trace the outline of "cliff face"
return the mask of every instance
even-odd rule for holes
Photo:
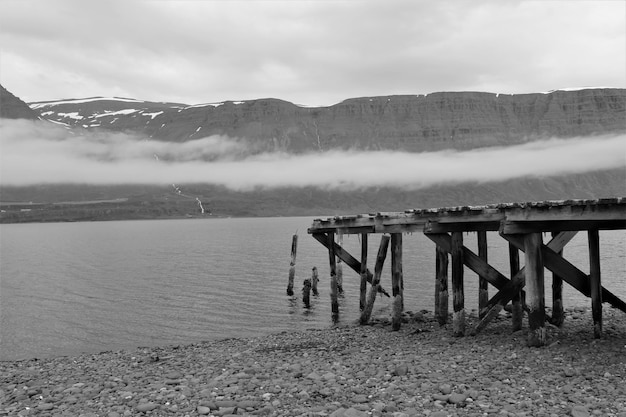
[[[626,89],[585,89],[572,91],[515,95],[469,92],[447,92],[424,95],[372,97],[350,99],[329,107],[307,108],[276,99],[267,99],[188,106],[170,103],[153,103],[124,99],[94,99],[30,104],[47,118],[74,126],[115,130],[133,131],[163,140],[183,141],[217,134],[249,139],[262,150],[281,150],[295,152],[335,148],[378,149],[393,149],[411,151],[437,150],[450,148],[463,149],[495,145],[509,145],[541,137],[569,137],[626,131]]]
[[[0,118],[17,119],[36,119],[40,116],[34,111],[23,101],[12,94],[1,85],[0,86]]]

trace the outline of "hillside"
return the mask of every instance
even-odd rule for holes
[[[3,88],[0,114],[32,119],[39,117],[64,126],[75,132],[125,132],[162,141],[178,143],[213,135],[223,135],[247,141],[254,153],[280,151],[290,154],[312,153],[322,155],[329,149],[396,150],[415,153],[439,150],[464,150],[496,146],[507,147],[549,137],[563,138],[626,133],[626,89],[590,89],[519,95],[505,95],[466,92],[350,99],[330,107],[309,108],[274,99],[194,105],[144,101],[127,98],[92,98],[33,103],[29,107]],[[405,209],[555,199],[588,199],[626,195],[626,162],[619,169],[597,169],[578,174],[522,177],[504,181],[467,181],[408,190],[393,186],[356,188],[342,191],[317,187],[289,187],[236,191],[210,184],[119,185],[59,184],[22,186],[18,187],[0,183],[0,222],[112,220],[180,217],[326,215],[400,211]]]
[[[29,119],[33,120],[38,119],[39,115],[36,111],[32,110],[26,103],[8,91],[0,84],[0,118],[15,119]]]
[[[582,136],[626,131],[626,89],[599,88],[545,93],[510,95],[473,92],[444,92],[425,95],[370,97],[349,99],[333,106],[310,108],[275,99],[267,99],[194,105],[149,102],[118,98],[98,98],[30,103],[44,118],[72,126],[118,131],[130,131],[164,141],[183,141],[214,135],[223,135],[251,140],[259,151],[279,151],[297,152],[336,149],[393,149],[414,152],[447,149],[470,149],[487,146],[516,144],[533,138]]]

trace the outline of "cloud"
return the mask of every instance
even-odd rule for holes
[[[234,190],[246,191],[260,188],[303,187],[307,186],[337,189],[355,189],[372,186],[417,189],[438,184],[502,181],[520,177],[572,174],[604,169],[626,168],[626,134],[566,139],[547,139],[514,146],[485,148],[468,151],[447,151],[415,153],[388,151],[333,151],[299,154],[275,153],[259,153],[244,139],[213,136],[181,143],[158,141],[120,133],[86,132],[75,135],[61,127],[38,121],[0,119],[0,184],[6,186],[63,183],[100,184],[140,184],[203,183],[221,185]]]
[[[352,97],[381,95],[430,93],[436,91],[487,91],[499,93],[522,93],[546,91],[566,87],[601,86],[626,87],[626,3],[612,0],[550,1],[518,1],[480,0],[469,2],[396,0],[391,2],[371,1],[200,1],[190,0],[85,2],[81,0],[8,0],[0,2],[0,35],[3,45],[0,73],[3,85],[27,101],[114,95],[150,100],[195,103],[274,97],[308,105],[330,105]]]

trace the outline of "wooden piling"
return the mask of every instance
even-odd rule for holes
[[[521,291],[517,291],[512,299],[512,331],[514,332],[522,329],[523,321],[523,307]],[[515,277],[520,270],[519,255],[519,250],[510,242],[508,246],[509,250],[509,261],[511,277]]]
[[[312,270],[311,284],[312,288],[312,292],[314,296],[318,296],[319,294],[318,289],[318,285],[319,279],[317,267],[313,267]]]
[[[305,279],[303,282],[303,291],[302,289],[303,297],[303,302],[305,307],[308,308],[310,307],[310,299],[311,287],[312,287],[310,279]]]
[[[525,283],[527,300],[529,328],[528,337],[528,345],[532,347],[541,346],[546,344],[544,277],[544,269],[542,251],[542,237],[541,233],[529,233],[524,236],[525,266]]]
[[[367,266],[368,244],[368,234],[364,232],[361,236],[361,253],[360,288],[360,292],[359,305],[360,311],[364,310],[366,303],[367,279]]]
[[[478,306],[479,312],[482,312],[486,307],[489,300],[488,285],[487,279],[483,276],[479,276],[479,283]],[[487,231],[477,231],[478,250],[478,254],[479,258],[488,263],[488,256],[487,235]]]
[[[589,281],[590,283],[590,292],[592,307],[592,315],[594,327],[594,338],[602,338],[602,289],[601,282],[600,259],[599,234],[597,229],[588,230],[588,238],[590,269]]]
[[[563,291],[563,278],[559,275],[553,271],[552,276],[552,315],[550,319],[550,323],[556,326],[561,327],[564,321]],[[554,239],[558,234],[558,232],[551,232],[551,235]],[[561,256],[563,256],[563,250],[556,252]]]
[[[393,233],[391,236],[391,251],[392,287],[392,293],[393,297],[392,308],[392,330],[399,330],[401,326],[401,317],[403,309],[403,282],[402,259],[402,233]]]
[[[340,257],[337,257],[337,282],[338,292],[339,294],[343,294],[344,290],[343,289],[343,265],[342,261]],[[343,235],[340,231],[337,234],[337,242],[339,246],[343,247]]]
[[[463,248],[463,239],[462,232],[452,232],[451,241],[451,265],[453,301],[453,335],[457,337],[464,336],[465,330],[464,287],[464,271]]]
[[[330,232],[327,236],[329,245],[328,246],[330,267],[330,287],[331,309],[331,317],[333,322],[337,322],[339,317],[338,296],[338,286],[336,272],[336,257],[334,249],[334,233]]]
[[[448,318],[448,303],[449,305],[448,296],[448,253],[438,245],[436,247],[436,274],[435,287],[435,317],[440,325],[446,325]]]
[[[295,273],[296,255],[297,251],[297,245],[298,237],[295,233],[292,238],[291,252],[291,256],[289,272],[288,284],[287,291],[287,295],[292,296],[294,293],[293,289],[294,285]]]
[[[375,270],[366,302],[365,307],[361,313],[360,322],[363,325],[368,323],[372,312],[374,303],[380,287],[380,279],[384,262],[386,258],[390,237],[387,235],[382,235],[375,265]]]

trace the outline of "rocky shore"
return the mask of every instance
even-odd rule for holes
[[[592,323],[589,310],[568,310],[563,328],[548,325],[548,344],[541,348],[526,347],[526,330],[511,333],[510,320],[505,312],[476,337],[452,338],[451,326],[440,327],[429,312],[409,313],[400,331],[393,332],[386,317],[379,317],[369,326],[350,325],[326,329],[276,334],[258,338],[211,341],[182,346],[151,348],[39,360],[0,362],[0,416],[195,416],[200,415],[319,416],[348,417],[371,416],[576,416],[626,416],[626,314],[605,307],[603,339],[593,339]]]

